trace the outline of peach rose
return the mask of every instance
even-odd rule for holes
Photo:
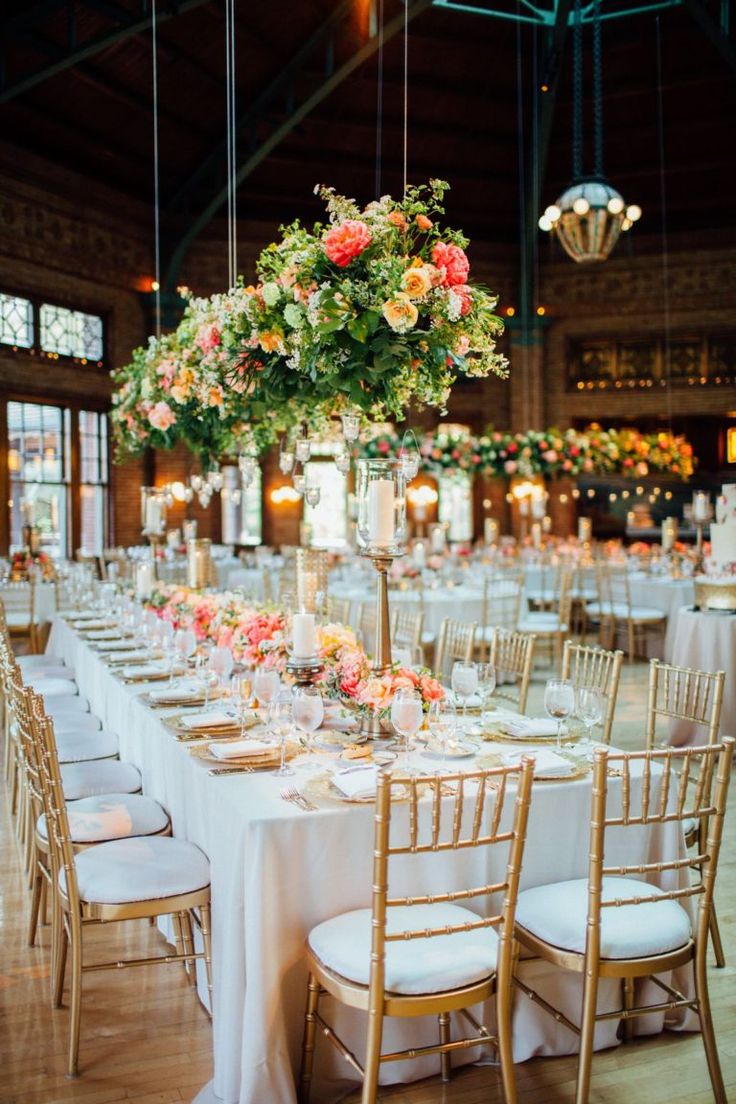
[[[422,231],[427,231],[432,228],[433,224],[432,220],[423,214],[418,214],[415,219],[416,225]]]
[[[346,267],[356,257],[360,255],[371,242],[372,236],[370,229],[364,221],[348,219],[328,231],[323,241],[325,252],[329,260],[339,267]]]
[[[402,289],[404,293],[412,299],[418,299],[423,297],[432,288],[432,280],[428,271],[422,266],[420,267],[412,267],[405,272],[402,278]]]
[[[398,333],[404,333],[411,329],[416,324],[418,317],[418,310],[410,298],[406,293],[400,292],[391,299],[386,301],[383,306],[383,315],[392,330]]]
[[[176,417],[168,404],[162,401],[154,405],[148,413],[148,420],[153,427],[161,431],[165,431],[173,425],[176,421]]]
[[[406,231],[408,224],[406,218],[402,212],[398,211],[392,211],[387,217],[387,221],[402,231]]]

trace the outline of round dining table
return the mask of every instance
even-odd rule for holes
[[[672,662],[679,666],[711,672],[724,671],[725,677],[720,736],[736,736],[736,613],[718,610],[700,611],[687,606],[679,609],[674,616]],[[670,741],[677,746],[703,741],[704,729],[686,722],[673,722],[670,729]]]

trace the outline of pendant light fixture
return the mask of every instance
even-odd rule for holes
[[[583,88],[582,17],[580,0],[575,0],[573,24],[573,181],[554,204],[547,207],[538,224],[543,231],[554,232],[568,255],[579,264],[606,260],[614,247],[621,232],[629,230],[642,214],[641,208],[635,204],[627,205],[618,191],[606,180],[603,170],[602,75],[600,0],[595,0],[593,10],[593,144],[594,150],[592,175],[585,175],[583,171]]]

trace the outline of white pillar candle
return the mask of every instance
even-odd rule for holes
[[[667,517],[662,524],[662,536],[661,540],[663,552],[671,550],[677,537],[678,527],[676,518],[672,517]]]
[[[693,522],[702,524],[708,520],[710,509],[710,496],[704,492],[694,492],[693,496],[692,511]]]
[[[590,518],[586,517],[582,517],[578,519],[578,540],[582,543],[589,543],[592,537],[592,522]]]
[[[531,509],[532,515],[535,519],[540,520],[545,516],[546,510],[546,495],[534,495],[532,498]]]
[[[196,539],[197,533],[197,523],[196,519],[186,519],[182,524],[183,536],[185,543],[191,539]]]
[[[293,618],[293,639],[292,648],[294,658],[303,659],[314,657],[316,650],[316,638],[315,615],[311,613],[294,613]]]
[[[136,597],[140,599],[145,599],[149,597],[153,588],[155,579],[154,572],[154,564],[150,561],[143,561],[136,566],[135,589]]]
[[[157,534],[161,532],[163,522],[162,505],[156,498],[148,497],[146,501],[145,518],[145,529],[148,534]]]
[[[420,569],[424,568],[426,564],[426,549],[424,543],[418,541],[414,546],[412,556],[414,565]]]
[[[435,553],[443,553],[445,549],[445,536],[444,527],[441,525],[437,525],[432,529],[431,538],[431,550]]]
[[[499,525],[497,520],[492,518],[485,518],[484,523],[484,540],[486,545],[491,545],[497,543],[499,538]]]
[[[519,510],[520,516],[525,517],[529,515],[529,500],[525,497],[519,500]]]
[[[394,484],[392,479],[379,478],[370,481],[368,487],[368,521],[369,543],[378,547],[390,546],[394,540]]]

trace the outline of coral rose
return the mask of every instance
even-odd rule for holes
[[[458,298],[460,302],[460,316],[466,316],[472,309],[472,289],[466,284],[459,284],[452,287],[452,294]]]
[[[154,405],[148,413],[148,420],[153,427],[161,431],[165,431],[173,425],[176,421],[176,417],[168,404],[162,401]]]
[[[425,215],[421,214],[418,214],[415,219],[417,227],[422,231],[427,231],[431,229],[433,225],[432,220]]]
[[[349,219],[327,231],[323,242],[326,254],[329,260],[339,267],[346,267],[355,257],[359,256],[370,243],[372,239],[372,235],[368,226],[363,221]]]
[[[442,280],[444,286],[466,285],[469,272],[469,263],[465,252],[459,247],[450,243],[437,242],[433,248],[432,257],[434,265],[439,269],[444,269],[444,274]]]
[[[411,329],[416,323],[418,318],[418,310],[407,294],[401,292],[396,294],[394,298],[386,301],[383,306],[383,315],[391,329],[398,333],[404,333]]]
[[[406,218],[402,212],[398,211],[392,211],[387,217],[390,223],[402,231],[406,231],[408,224]]]
[[[405,272],[402,278],[402,291],[412,299],[418,299],[423,297],[432,287],[432,280],[428,271],[423,267],[412,267]]]

